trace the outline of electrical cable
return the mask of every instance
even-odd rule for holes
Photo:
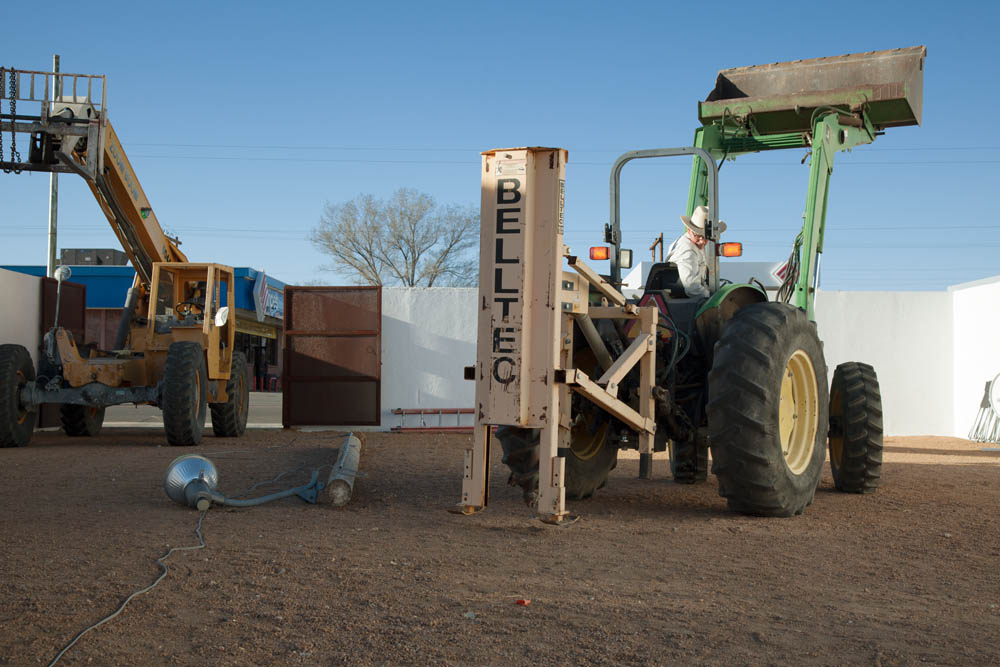
[[[786,263],[786,274],[776,294],[776,301],[783,303],[788,303],[791,299],[799,276],[800,266],[800,251],[803,239],[801,232],[796,237],[792,251]]]
[[[691,341],[689,336],[684,332],[677,328],[675,324],[662,312],[658,312],[659,317],[667,323],[667,327],[676,334],[672,338],[674,339],[672,352],[671,361],[666,370],[665,377],[669,377],[670,373],[677,364],[684,358],[691,348]],[[685,347],[678,354],[678,338],[682,338],[685,343]]]
[[[208,510],[202,512],[198,520],[196,531],[199,540],[199,544],[195,546],[172,547],[162,556],[155,561],[162,569],[161,574],[148,586],[132,593],[121,604],[116,611],[81,631],[53,658],[48,667],[55,665],[72,646],[87,633],[111,620],[120,614],[131,600],[138,596],[148,592],[157,586],[166,576],[168,572],[168,568],[164,561],[173,553],[179,551],[190,551],[203,549],[206,545],[201,530],[203,520]]]
[[[53,659],[47,666],[51,667],[56,664],[74,644],[86,634],[118,616],[133,599],[152,590],[166,577],[169,567],[163,562],[175,552],[199,550],[205,548],[206,544],[202,532],[202,523],[207,513],[207,509],[200,514],[195,531],[199,541],[198,545],[175,547],[168,550],[164,555],[157,559],[156,563],[163,569],[160,575],[148,586],[134,592],[127,597],[114,612],[79,632]],[[284,471],[272,479],[257,483],[252,486],[237,496],[243,496],[247,495],[260,486],[275,483],[286,475],[305,470],[308,466],[301,466],[295,469]],[[216,456],[233,453],[250,453],[250,450],[231,450],[216,453]],[[333,466],[333,464],[325,464],[316,469],[318,471],[324,468]]]

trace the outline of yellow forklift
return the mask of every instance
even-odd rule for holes
[[[169,445],[199,445],[208,411],[216,436],[235,437],[245,432],[249,401],[247,362],[242,353],[234,351],[235,324],[233,268],[219,264],[188,262],[176,239],[166,236],[107,117],[106,78],[102,76],[0,68],[0,96],[9,102],[10,114],[0,114],[0,138],[6,133],[10,141],[10,160],[5,160],[0,142],[0,167],[5,173],[38,172],[76,173],[86,180],[137,274],[128,294],[112,351],[85,346],[58,324],[58,295],[55,324],[44,337],[36,369],[27,350],[20,345],[0,344],[0,447],[23,446],[30,441],[40,405],[60,404],[63,428],[69,436],[95,436],[100,432],[106,406],[129,403],[160,406]],[[22,161],[15,145],[19,134],[28,137],[27,160]],[[60,287],[71,271],[65,266],[55,271]]]

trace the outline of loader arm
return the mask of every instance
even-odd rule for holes
[[[799,273],[794,285],[791,302],[808,313],[810,320],[815,319],[813,305],[818,276],[819,258],[822,252],[830,183],[836,153],[873,142],[878,134],[872,124],[866,111],[851,113],[830,107],[816,114],[810,132],[796,132],[754,136],[747,128],[731,128],[717,123],[696,129],[694,146],[705,150],[719,161],[750,153],[795,148],[810,149],[810,170],[798,252]],[[711,207],[707,184],[709,169],[704,160],[696,155],[693,160],[686,215],[690,215],[699,204]],[[713,253],[715,267],[714,276],[718,273],[718,259]]]
[[[165,235],[123,148],[110,122],[105,122],[103,130],[103,173],[99,173],[95,179],[86,178],[87,183],[145,287],[148,288],[154,262],[183,262],[188,260],[180,250],[176,241]],[[78,163],[85,164],[85,156],[75,152],[72,157]]]

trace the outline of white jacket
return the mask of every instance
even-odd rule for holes
[[[688,297],[706,297],[710,295],[708,288],[708,270],[707,261],[704,251],[700,249],[690,240],[686,232],[682,236],[675,240],[669,248],[666,259],[667,262],[672,262],[677,266],[681,283]]]

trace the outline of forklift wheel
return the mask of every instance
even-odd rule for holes
[[[212,424],[215,435],[221,437],[235,437],[242,436],[245,432],[247,423],[249,407],[249,383],[246,358],[242,352],[235,352],[232,357],[231,366],[231,374],[226,386],[228,397],[227,402],[210,404]]]
[[[30,355],[23,346],[11,344],[0,345],[0,447],[26,446],[30,440],[38,412],[25,410],[20,403],[18,389],[34,379],[35,375]]]
[[[102,427],[105,415],[105,408],[100,408],[82,405],[68,404],[63,404],[60,409],[60,413],[63,429],[67,436],[76,437],[95,437],[99,435]]]
[[[170,344],[164,369],[163,394],[160,401],[168,444],[175,446],[187,446],[199,444],[202,437],[207,409],[207,377],[204,352],[200,344],[188,341],[181,341]]]

